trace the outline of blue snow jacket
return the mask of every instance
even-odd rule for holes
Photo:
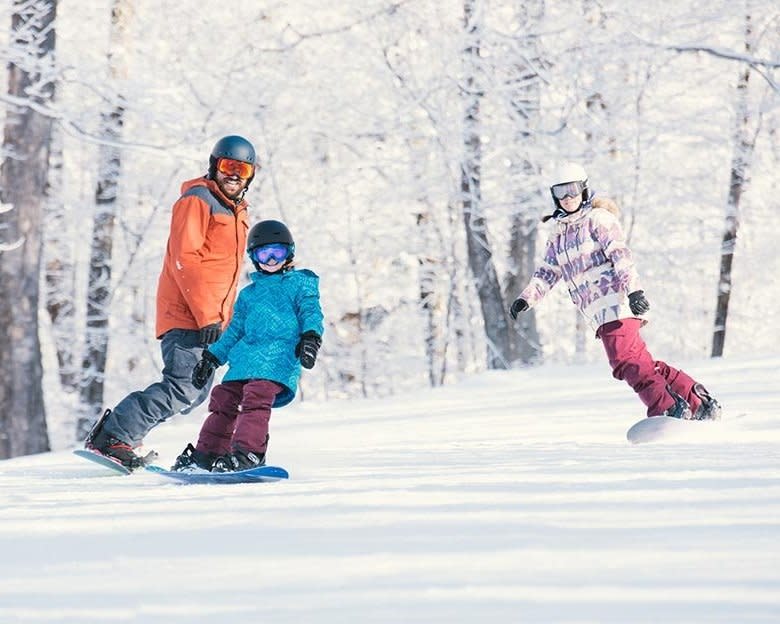
[[[230,323],[218,341],[208,347],[208,351],[229,368],[222,381],[265,379],[280,383],[285,389],[277,395],[273,407],[281,407],[294,400],[301,371],[300,361],[295,354],[295,348],[304,332],[313,331],[323,336],[323,317],[319,300],[319,277],[311,271],[291,269],[271,274],[255,272],[250,275],[252,282],[240,291]]]

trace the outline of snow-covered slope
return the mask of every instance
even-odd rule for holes
[[[288,467],[292,480],[284,483],[217,486],[181,486],[147,473],[116,477],[65,452],[0,461],[0,622],[288,623],[405,622],[780,622],[780,356],[761,359],[688,362],[686,369],[704,382],[725,406],[722,423],[701,425],[701,438],[635,447],[625,441],[625,430],[643,415],[642,407],[626,385],[611,379],[608,366],[552,367],[484,374],[454,386],[389,400],[297,404],[273,413],[270,462]],[[197,434],[203,410],[159,427],[147,440],[167,464]]]

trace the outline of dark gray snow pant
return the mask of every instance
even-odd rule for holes
[[[145,390],[133,392],[118,403],[103,425],[103,430],[115,437],[134,446],[140,445],[149,431],[175,414],[190,411],[205,401],[208,396],[213,380],[213,376],[202,390],[195,389],[191,381],[192,370],[201,357],[204,347],[199,341],[199,332],[195,330],[174,329],[167,332],[162,336],[161,345],[163,363],[162,380],[149,386]]]

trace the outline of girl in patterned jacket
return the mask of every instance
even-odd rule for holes
[[[597,328],[596,337],[602,341],[615,378],[627,382],[647,407],[647,416],[665,415],[678,418],[702,420],[719,418],[721,407],[703,386],[684,372],[652,357],[639,332],[646,321],[640,318],[651,309],[644,293],[617,214],[617,206],[610,200],[592,198],[585,169],[578,164],[568,163],[562,167],[550,189],[555,207],[554,212],[542,220],[554,219],[555,227],[547,240],[543,263],[535,270],[530,282],[511,305],[510,314],[515,320],[518,314],[535,306],[562,278],[567,286],[571,299],[593,326]]]
[[[202,426],[196,446],[188,444],[171,470],[205,470],[224,472],[248,469],[265,463],[271,407],[283,407],[294,399],[302,366],[310,370],[315,363],[323,332],[323,316],[319,301],[318,276],[311,271],[294,269],[292,265],[295,249],[292,234],[282,222],[268,220],[258,223],[250,230],[247,241],[247,252],[257,271],[250,276],[253,282],[240,291],[229,325],[218,341],[206,348],[192,374],[192,383],[197,387],[204,387],[217,367],[227,363],[229,367],[221,382],[212,389],[209,406],[209,415]]]

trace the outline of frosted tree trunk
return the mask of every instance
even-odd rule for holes
[[[460,208],[454,200],[447,203],[447,219],[449,246],[447,274],[448,291],[445,306],[445,326],[444,330],[445,338],[442,348],[441,370],[439,375],[440,383],[444,383],[447,377],[450,354],[454,356],[456,370],[465,372],[473,363],[473,333],[469,325],[468,316],[464,307],[464,301],[467,297],[463,292],[464,283],[460,276],[460,272],[469,270],[458,262],[457,243],[454,231],[459,230],[460,218]]]
[[[109,342],[108,324],[110,308],[113,260],[113,233],[118,205],[118,187],[121,171],[121,155],[117,144],[121,140],[125,106],[123,96],[117,89],[111,108],[102,114],[101,122],[103,142],[99,148],[97,185],[96,187],[88,282],[85,340],[80,394],[81,408],[75,434],[77,440],[82,440],[101,412],[103,406],[104,378]],[[109,82],[116,86],[126,75],[126,56],[132,48],[127,36],[132,4],[129,0],[116,0],[112,6],[110,47],[108,57]]]
[[[52,331],[57,357],[60,382],[62,389],[73,393],[77,387],[77,374],[74,349],[76,331],[74,298],[75,300],[75,264],[74,251],[72,246],[74,238],[74,219],[61,200],[63,167],[62,134],[58,129],[53,128],[49,161],[49,171],[45,195],[46,202],[43,232],[44,239],[43,252],[43,261],[45,269],[46,298],[45,306],[52,323]]]
[[[755,138],[750,129],[752,122],[749,104],[748,90],[751,71],[749,66],[745,66],[740,73],[737,85],[736,98],[736,114],[729,188],[725,216],[724,231],[721,248],[721,256],[711,357],[719,357],[723,355],[726,336],[728,312],[732,285],[732,268],[739,226],[739,216],[740,200],[747,178],[747,173],[754,149]],[[745,51],[748,56],[752,51],[752,28],[750,11],[748,9],[745,20]]]
[[[49,446],[42,387],[43,370],[38,330],[38,315],[41,266],[41,224],[48,163],[52,121],[39,111],[51,101],[54,91],[53,73],[54,62],[56,1],[32,3],[16,0],[13,5],[8,66],[8,92],[11,103],[6,110],[0,178],[0,407],[0,459],[48,451]]]
[[[440,298],[436,286],[437,276],[441,269],[440,264],[428,251],[427,242],[432,238],[429,234],[431,217],[429,211],[425,210],[417,214],[416,222],[423,239],[423,252],[418,255],[419,275],[419,290],[420,304],[425,320],[425,332],[424,337],[428,379],[431,386],[439,385],[439,379],[437,363],[439,359],[438,346],[440,339],[439,334]]]
[[[505,283],[508,302],[516,297],[530,280],[534,269],[539,206],[544,199],[541,195],[539,183],[540,167],[535,161],[535,136],[532,129],[539,126],[540,98],[540,78],[538,73],[539,49],[536,31],[544,11],[544,3],[540,0],[518,3],[518,22],[522,31],[516,34],[515,43],[520,49],[511,48],[509,54],[515,57],[511,70],[512,74],[506,85],[515,132],[514,150],[509,173],[509,178],[515,195],[510,226],[510,242],[509,247],[510,261]],[[512,360],[528,364],[541,359],[541,350],[536,320],[536,311],[531,309],[521,315],[510,332]]]
[[[481,7],[479,0],[466,0],[464,4],[465,29],[464,72],[462,95],[464,106],[463,140],[464,144],[464,154],[461,166],[461,191],[469,267],[472,272],[481,308],[487,344],[487,368],[492,369],[505,369],[509,367],[510,359],[508,351],[510,347],[508,320],[495,266],[492,258],[493,254],[488,234],[487,223],[482,206],[480,174],[481,170],[480,101],[483,95],[477,79],[481,63],[480,52]]]

